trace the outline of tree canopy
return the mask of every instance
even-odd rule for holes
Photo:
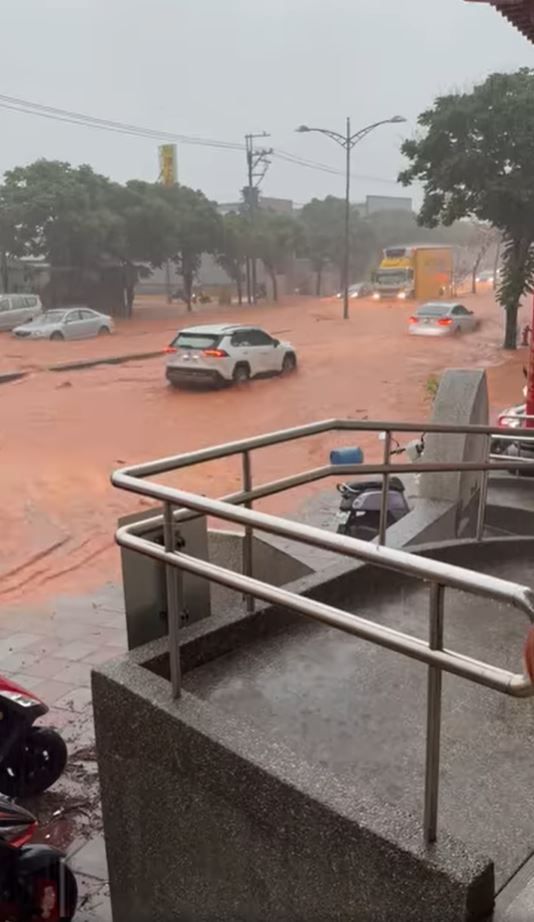
[[[278,301],[278,294],[277,275],[284,272],[290,259],[296,252],[300,242],[302,233],[301,226],[297,220],[290,215],[258,210],[255,215],[252,231],[253,241],[253,251],[262,261],[266,271],[271,279],[273,296],[273,300]]]
[[[439,222],[448,225],[461,218],[474,217],[499,229],[504,239],[503,270],[498,297],[506,312],[505,348],[515,348],[517,335],[517,312],[522,296],[534,288],[534,159],[532,155],[534,140],[534,70],[524,68],[512,74],[494,74],[470,92],[451,94],[437,98],[433,106],[419,115],[420,134],[415,138],[404,142],[402,151],[411,163],[400,175],[400,181],[407,185],[415,181],[423,182],[424,199],[419,218],[422,224],[434,228]]]
[[[137,264],[159,267],[167,260],[173,261],[183,277],[186,300],[190,307],[193,277],[202,252],[215,252],[220,236],[220,218],[215,208],[202,193],[180,185],[166,189],[161,184],[132,181],[122,186],[95,172],[87,164],[77,167],[58,161],[39,160],[25,167],[20,167],[6,173],[0,192],[0,251],[4,267],[8,255],[43,256],[51,266],[54,301],[58,303],[84,295],[94,284],[94,278],[107,276],[111,310],[132,298]],[[106,296],[101,284],[98,290],[100,300]]]
[[[224,216],[221,226],[221,234],[216,256],[217,261],[236,286],[239,305],[243,302],[243,278],[246,260],[251,254],[250,227],[249,220],[241,214],[235,213],[230,213]]]

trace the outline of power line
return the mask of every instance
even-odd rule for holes
[[[136,137],[154,140],[162,140],[176,142],[183,144],[237,152],[244,152],[247,148],[240,143],[177,133],[159,129],[153,129],[114,120],[99,118],[75,111],[49,106],[21,98],[0,94],[0,108],[64,123]],[[333,175],[344,175],[343,171],[329,165],[297,156],[283,150],[273,149],[272,156],[282,161]],[[394,179],[352,174],[354,179],[361,181],[397,184]]]
[[[320,162],[308,160],[291,154],[288,152],[275,149],[273,152],[273,156],[281,160],[301,166],[310,168],[334,175],[345,175],[344,171]],[[351,173],[351,177],[358,181],[375,182],[397,185],[397,180],[388,178],[364,175]]]
[[[60,109],[0,94],[0,108],[7,109],[54,120],[109,131],[154,139],[176,141],[185,144],[205,146],[236,151],[243,151],[245,147],[241,144],[175,133],[157,129],[152,129],[106,119],[99,118],[72,111]]]

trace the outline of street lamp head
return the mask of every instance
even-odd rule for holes
[[[404,116],[397,115],[392,118],[391,118],[390,122],[393,124],[403,123],[407,122],[407,120]]]
[[[306,125],[300,125],[296,130],[296,132],[302,133],[311,131],[311,129]]]

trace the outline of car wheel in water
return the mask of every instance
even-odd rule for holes
[[[111,332],[109,328],[105,326],[103,326],[99,329],[98,334],[98,336],[103,336],[110,335],[110,331]]]
[[[297,364],[296,356],[292,353],[289,353],[284,356],[282,367],[282,373],[287,374],[296,370]]]
[[[64,335],[59,331],[55,331],[50,335],[50,340],[55,341],[60,341],[64,340]]]
[[[233,376],[233,380],[234,384],[239,385],[246,384],[250,379],[250,369],[248,365],[242,363],[237,365],[234,369]]]

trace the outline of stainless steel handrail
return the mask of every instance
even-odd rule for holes
[[[327,477],[349,473],[381,473],[385,480],[381,513],[380,536],[385,543],[385,516],[387,512],[387,482],[390,472],[483,471],[476,536],[482,541],[489,470],[510,468],[510,460],[492,463],[488,458],[481,463],[391,465],[391,432],[437,432],[484,435],[489,452],[490,436],[503,433],[498,427],[470,426],[464,427],[414,424],[330,420],[130,467],[115,472],[111,477],[114,485],[164,502],[164,515],[120,528],[115,536],[119,544],[160,561],[166,566],[171,680],[174,697],[179,697],[181,688],[179,633],[181,607],[181,572],[190,572],[244,593],[249,611],[255,598],[280,605],[427,664],[429,670],[427,708],[427,743],[425,781],[424,833],[427,844],[437,837],[441,710],[441,674],[443,670],[515,697],[531,697],[534,689],[526,677],[443,648],[443,606],[445,586],[499,600],[520,609],[534,622],[534,592],[528,587],[446,563],[335,534],[253,510],[253,500]],[[251,541],[255,529],[348,556],[431,583],[430,614],[430,634],[428,643],[349,613],[262,582],[252,577]],[[255,449],[333,430],[387,431],[383,465],[325,466],[253,488],[250,452]],[[209,515],[245,526],[244,573],[239,574],[176,551],[176,529],[183,517]],[[242,455],[243,490],[219,500],[208,498],[142,478],[233,454]],[[143,532],[164,521],[165,548],[141,536]]]

